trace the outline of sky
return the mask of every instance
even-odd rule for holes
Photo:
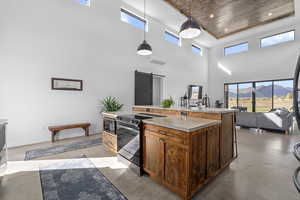
[[[261,40],[261,47],[265,47],[281,43],[289,41],[294,40],[294,31],[289,31],[291,32],[288,32],[276,35],[270,37],[264,38]]]
[[[134,17],[124,12],[121,12],[121,20],[129,24],[130,24],[139,29],[144,30],[145,26],[145,22]]]

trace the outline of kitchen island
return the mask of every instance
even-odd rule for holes
[[[220,154],[220,163],[222,167],[229,165],[232,160],[234,156],[234,144],[235,122],[235,112],[238,111],[234,109],[218,108],[191,108],[181,107],[163,108],[156,106],[133,106],[133,111],[135,112],[146,113],[150,112],[151,113],[155,113],[165,115],[169,115],[180,116],[184,115],[188,117],[207,119],[217,120],[221,120],[220,135],[220,145],[221,149]]]
[[[143,170],[154,180],[177,194],[184,199],[191,199],[197,192],[200,188],[204,186],[230,164],[234,157],[234,139],[233,134],[234,120],[234,110],[230,110],[224,109],[220,110],[212,109],[205,109],[205,112],[179,108],[173,109],[163,109],[158,107],[146,106],[134,106],[130,114],[159,114],[165,117],[155,117],[143,120],[141,135],[141,158],[143,162]],[[126,112],[118,112],[116,113],[107,113],[103,115],[106,117],[114,118]]]

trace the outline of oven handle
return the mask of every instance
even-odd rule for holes
[[[128,127],[121,125],[118,124],[117,127],[118,127],[128,130],[138,133],[139,133],[139,131],[133,128]]]
[[[113,119],[106,117],[105,117],[104,116],[103,121],[108,121],[115,122],[117,120]]]

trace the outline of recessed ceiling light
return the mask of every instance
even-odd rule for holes
[[[268,16],[272,16],[274,14],[270,12],[269,14],[268,12]]]
[[[210,14],[209,18],[210,16],[210,18],[214,18],[214,14]]]

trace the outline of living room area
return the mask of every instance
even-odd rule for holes
[[[221,48],[215,47],[210,51],[215,53],[216,57],[210,59],[217,66],[211,70],[209,76],[212,80],[220,85],[219,89],[212,89],[210,95],[217,100],[224,102],[224,107],[240,110],[236,115],[236,125],[241,128],[249,128],[261,133],[262,131],[283,134],[299,134],[299,131],[295,123],[296,122],[294,113],[293,102],[294,73],[297,60],[297,43],[298,34],[296,30],[296,26],[285,25],[280,28],[262,33],[257,33],[239,40],[233,43],[229,43]],[[220,88],[222,88],[224,98],[220,94]],[[221,69],[222,74],[215,70]],[[223,84],[219,82],[222,80]]]
[[[240,111],[236,114],[236,125],[245,128],[254,128],[260,131],[267,130],[274,132],[283,132],[287,134],[293,133],[294,128],[293,99],[293,79],[286,79],[282,80],[274,80],[239,83],[224,84],[226,106]]]
[[[300,1],[292,0],[221,0],[217,1],[195,0],[11,0],[3,2],[0,8],[0,200],[184,200],[300,200],[300,112],[295,109],[299,104],[300,84],[296,81],[300,70]]]

